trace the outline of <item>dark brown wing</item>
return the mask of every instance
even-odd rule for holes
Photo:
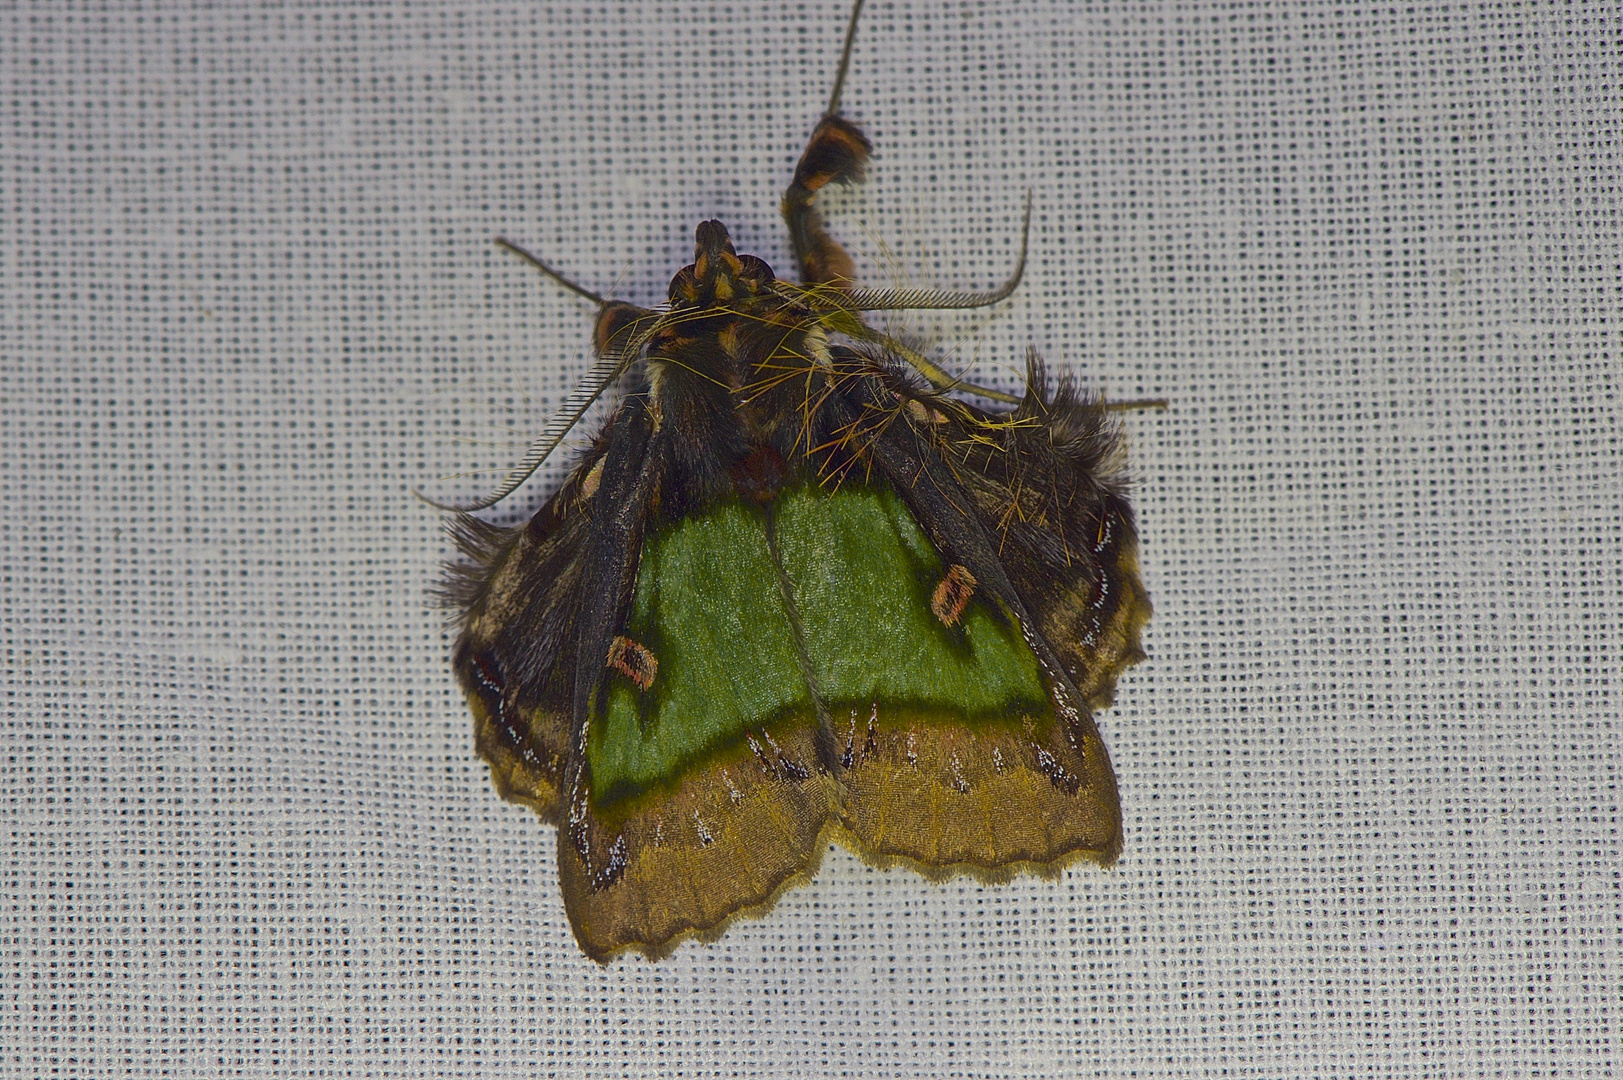
[[[593,475],[608,445],[606,431],[565,483],[526,525],[505,530],[462,514],[452,521],[450,533],[467,562],[451,566],[442,593],[443,602],[463,613],[452,662],[474,715],[476,747],[491,765],[494,784],[504,797],[529,804],[549,821],[559,820],[568,758],[585,547],[590,527],[584,504],[600,473]]]
[[[1028,392],[1022,404],[1006,418],[996,418],[989,434],[984,413],[968,424],[950,425],[947,451],[963,463],[958,473],[975,501],[980,516],[996,534],[1000,559],[1047,641],[1053,646],[1084,699],[1096,709],[1111,705],[1119,672],[1145,658],[1139,635],[1152,610],[1139,576],[1136,526],[1127,494],[1125,435],[1101,401],[1081,395],[1069,380],[1062,380],[1051,395],[1045,391],[1042,367],[1033,359],[1028,372]]]

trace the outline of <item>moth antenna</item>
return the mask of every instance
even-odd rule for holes
[[[574,282],[532,253],[503,237],[496,237],[495,242],[498,246],[528,262],[559,285],[602,308],[611,302],[604,297]]]
[[[953,376],[918,350],[887,334],[880,334],[874,340],[888,351],[899,357],[915,370],[937,390],[942,392],[963,391],[1005,404],[1018,405],[1022,399],[1017,396],[972,382],[960,376]]]
[[[525,482],[540,466],[590,406],[629,364],[617,353],[601,357],[586,378],[582,380],[530,445],[523,459],[489,495],[469,503],[457,504],[440,502],[416,491],[417,497],[443,511],[469,513],[489,508],[504,499]]]
[[[1027,398],[1019,403],[1024,405],[1029,402],[1031,407],[1041,408],[1046,414],[1051,403],[1047,397],[1047,376],[1046,367],[1036,349],[1028,348],[1026,373],[1024,380],[1027,391]],[[1169,408],[1169,399],[1162,398],[1110,401],[1100,398],[1098,407],[1110,412],[1119,412],[1145,410],[1165,410]]]
[[[443,511],[469,513],[489,508],[504,499],[529,479],[608,386],[628,368],[640,349],[643,340],[641,336],[628,348],[616,349],[599,357],[591,371],[581,380],[530,445],[523,459],[489,495],[470,503],[458,504],[440,502],[414,490],[416,497]]]
[[[604,391],[628,368],[649,336],[647,328],[626,342],[611,346],[615,333],[627,325],[623,320],[615,327],[614,315],[629,312],[641,317],[653,314],[633,306],[612,301],[572,281],[537,256],[503,237],[496,237],[497,245],[527,261],[561,286],[594,303],[600,308],[599,329],[606,339],[598,341],[601,352],[594,366],[565,399],[530,445],[523,459],[490,494],[476,501],[460,504],[440,502],[415,489],[412,494],[441,511],[468,513],[489,508],[504,499],[529,479]]]
[[[835,304],[856,311],[905,310],[955,310],[985,307],[998,303],[1012,294],[1022,280],[1029,248],[1029,232],[1032,208],[1032,191],[1028,188],[1021,237],[1022,245],[1016,266],[1007,280],[995,290],[976,292],[954,292],[942,290],[869,290],[855,289],[838,292],[830,290],[823,293]]]
[[[831,116],[838,112],[840,102],[853,51],[855,37],[864,0],[855,0],[849,19],[841,56],[825,116]]]

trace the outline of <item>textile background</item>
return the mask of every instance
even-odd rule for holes
[[[491,244],[508,235],[594,288],[651,305],[691,254],[694,224],[719,215],[740,245],[788,272],[777,199],[825,100],[847,13],[842,0],[630,3],[36,1],[0,11],[0,613],[6,668],[0,763],[0,1073],[9,1076],[1615,1076],[1623,982],[1619,614],[1623,607],[1619,313],[1623,292],[1620,18],[1615,4],[1072,3],[875,1],[864,17],[844,104],[877,143],[868,185],[829,204],[869,283],[989,287],[1013,265],[1025,190],[1034,192],[1031,266],[1015,298],[978,316],[904,320],[974,377],[1012,387],[1026,348],[1113,398],[1166,396],[1170,409],[1127,416],[1153,622],[1104,729],[1121,779],[1127,843],[1119,864],[997,886],[876,869],[841,851],[765,917],[655,963],[634,957],[598,968],[576,950],[557,894],[553,832],[494,794],[449,667],[444,616],[425,600],[450,552],[439,516],[410,492],[465,498],[491,485],[587,364],[592,309]],[[567,452],[493,518],[517,521],[556,486]]]

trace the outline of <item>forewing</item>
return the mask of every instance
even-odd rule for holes
[[[584,496],[607,441],[603,438],[548,503],[524,526],[504,530],[463,515],[453,521],[452,534],[467,561],[452,568],[443,592],[446,602],[463,611],[453,665],[474,713],[476,747],[491,766],[494,783],[502,796],[529,804],[549,820],[558,820],[568,757],[576,656],[576,629],[584,567],[582,556],[589,532]]]

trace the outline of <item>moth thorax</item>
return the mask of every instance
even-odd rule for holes
[[[757,445],[734,464],[729,473],[734,486],[740,496],[750,501],[763,504],[770,502],[780,493],[788,477],[788,467],[782,455],[770,445]]]

